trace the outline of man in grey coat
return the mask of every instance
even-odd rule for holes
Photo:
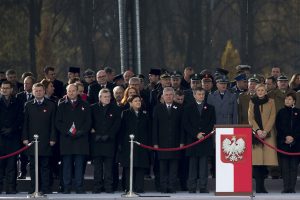
[[[207,103],[214,106],[215,107],[216,117],[216,124],[236,124],[238,123],[238,119],[237,102],[236,95],[230,92],[227,88],[229,86],[227,86],[229,81],[228,80],[225,76],[220,76],[216,81],[217,90],[208,96]]]

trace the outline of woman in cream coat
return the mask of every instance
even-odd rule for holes
[[[266,89],[264,84],[258,84],[256,87],[256,96],[252,97],[249,103],[248,117],[249,123],[252,127],[256,134],[267,143],[273,146],[276,146],[276,136],[274,130],[274,126],[276,114],[275,104],[273,99],[268,98]],[[274,150],[264,145],[259,141],[255,138],[253,138],[252,154],[253,174],[254,178],[256,182],[256,192],[259,193],[267,193],[267,192],[264,186],[264,180],[267,174],[267,170],[266,166],[278,166],[277,154]]]

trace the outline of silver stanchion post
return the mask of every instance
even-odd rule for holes
[[[130,136],[129,134],[130,140],[130,174],[129,191],[124,195],[123,196],[123,197],[127,197],[131,198],[134,197],[138,197],[138,195],[133,192],[133,149],[134,141],[133,141],[135,136],[131,134]]]
[[[31,198],[43,198],[47,196],[39,192],[39,182],[38,173],[39,175],[38,170],[39,170],[38,167],[38,140],[39,136],[36,134],[34,135],[35,149],[35,192],[28,197]]]

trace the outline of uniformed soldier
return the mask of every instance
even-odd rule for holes
[[[154,109],[153,114],[153,128],[152,126],[153,134],[153,143],[155,148],[166,148],[179,147],[181,142],[183,144],[182,120],[182,116],[183,112],[182,107],[178,104],[174,103],[174,89],[170,87],[164,88],[162,97],[164,100],[164,104],[157,104]],[[176,184],[178,169],[178,161],[180,157],[180,152],[158,152],[158,157],[160,169],[160,186],[161,192],[166,193],[176,193]]]
[[[259,81],[255,76],[248,79],[248,91],[246,92],[241,93],[238,97],[238,123],[241,124],[249,124],[248,118],[248,114],[249,102],[252,96],[253,97],[255,94],[255,88]]]
[[[234,87],[231,88],[231,91],[238,96],[240,93],[248,91],[247,90],[247,82],[248,84],[246,74],[240,74],[238,75],[234,78],[236,83]]]
[[[105,192],[109,193],[113,193],[113,174],[112,170],[115,153],[116,137],[121,125],[121,115],[120,110],[115,104],[111,103],[111,95],[109,89],[101,89],[99,93],[99,103],[93,104],[91,107],[92,121],[91,146],[91,154],[93,159],[94,167],[94,188],[93,193],[101,193],[105,188]]]
[[[193,102],[194,100],[193,93],[193,89],[198,88],[196,87],[201,87],[201,75],[199,74],[195,74],[191,76],[190,87],[191,88],[184,91],[185,99],[185,104],[188,104]]]
[[[20,142],[21,135],[23,114],[22,113],[23,109],[23,105],[12,95],[13,89],[12,84],[8,81],[3,81],[1,85],[0,104],[0,156],[4,156],[16,151],[20,146]],[[5,190],[7,194],[16,194],[16,184],[17,168],[16,164],[17,156],[13,156],[0,161],[0,193],[2,192],[5,178],[6,186]]]
[[[33,94],[35,98],[25,104],[24,115],[24,120],[22,138],[23,144],[27,145],[30,141],[34,140],[34,136],[35,134],[39,135],[39,144],[39,168],[41,176],[40,182],[41,186],[41,192],[46,194],[51,193],[50,184],[50,156],[52,156],[52,147],[56,142],[55,118],[55,114],[56,110],[55,105],[52,101],[44,97],[45,93],[45,89],[43,84],[39,83],[35,83],[33,86]],[[27,152],[30,157],[30,167],[31,185],[31,189],[30,193],[34,193],[35,183],[35,168],[34,149],[30,148]]]
[[[212,105],[215,107],[216,117],[216,124],[237,124],[238,120],[237,104],[237,100],[236,95],[230,92],[227,88],[228,80],[226,76],[221,76],[216,80],[217,84],[217,90],[208,96],[207,103]]]

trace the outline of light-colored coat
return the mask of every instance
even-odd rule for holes
[[[208,95],[207,103],[214,106],[215,107],[216,117],[216,124],[236,124],[239,122],[238,121],[237,100],[236,95],[232,93],[228,90],[225,93],[223,99],[221,98],[220,93],[218,90]]]
[[[264,139],[264,141],[273,146],[276,146],[276,135],[274,129],[275,120],[276,116],[276,111],[275,104],[274,100],[270,98],[269,101],[261,106],[260,107],[262,122],[264,130],[266,131],[271,135]],[[258,165],[277,166],[278,164],[277,154],[276,151],[266,146],[266,145],[259,144],[257,145],[253,145],[252,150],[252,164],[254,165]],[[254,105],[251,100],[249,103],[249,107],[248,114],[249,124],[252,125],[254,131],[255,130],[260,129],[254,118]]]

